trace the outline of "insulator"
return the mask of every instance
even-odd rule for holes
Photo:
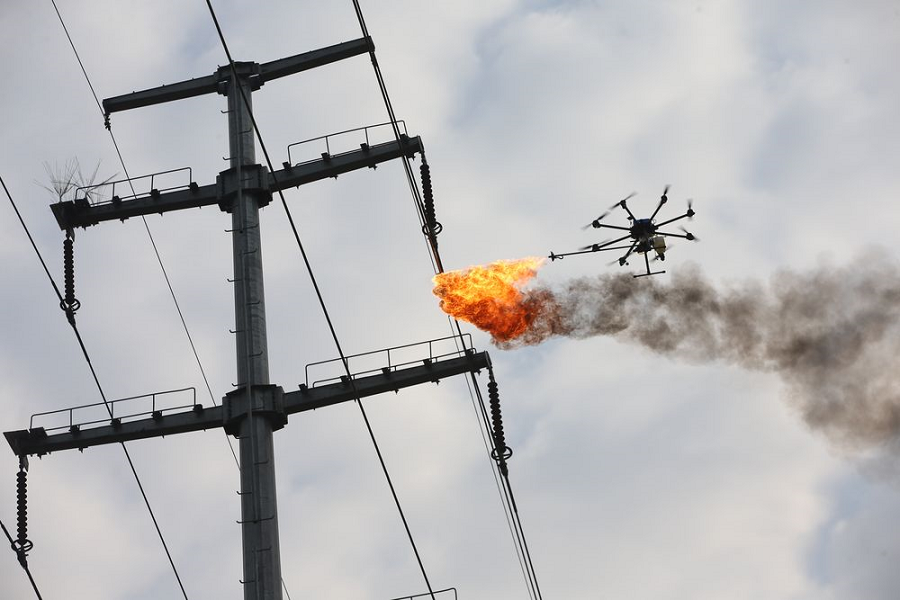
[[[502,420],[498,390],[498,386],[494,378],[493,370],[489,369],[488,395],[489,395],[494,444],[494,449],[491,453],[491,457],[496,461],[503,475],[507,475],[508,473],[506,462],[512,455],[512,449],[506,445],[505,437]]]
[[[423,160],[420,170],[422,184],[424,207],[424,215],[425,223],[423,226],[423,234],[435,236],[442,231],[442,225],[436,221],[436,216],[430,170],[428,163]]]
[[[13,548],[19,555],[20,561],[24,560],[24,555],[32,549],[33,543],[27,538],[27,473],[23,467],[17,475],[17,537],[13,544]]]
[[[70,322],[74,322],[74,314],[80,307],[80,302],[75,298],[74,285],[74,238],[68,234],[63,243],[64,273],[64,298],[60,305],[61,309],[65,312]]]
[[[66,238],[63,243],[64,247],[64,270],[65,292],[65,300],[67,305],[73,304],[75,300],[74,293],[74,243],[72,238]]]

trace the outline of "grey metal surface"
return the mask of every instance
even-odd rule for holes
[[[232,76],[227,82],[228,115],[231,168],[236,172],[237,188],[231,208],[233,252],[237,386],[247,394],[246,413],[238,424],[238,432],[241,473],[241,519],[243,554],[243,587],[245,600],[281,600],[282,596],[275,465],[273,442],[273,424],[268,413],[254,413],[253,408],[261,391],[257,386],[269,385],[268,358],[261,239],[259,216],[260,203],[267,194],[256,187],[244,189],[243,166],[255,165],[255,147],[251,116],[254,66],[244,64],[236,79]]]
[[[356,391],[349,381],[287,394],[269,382],[265,306],[259,209],[270,202],[272,191],[285,189],[400,157],[422,152],[421,140],[403,135],[400,140],[369,146],[368,140],[357,150],[331,155],[329,150],[319,158],[296,165],[285,164],[283,170],[270,173],[256,163],[250,97],[266,81],[368,52],[373,44],[368,37],[264,64],[241,62],[221,68],[213,75],[107,99],[103,103],[106,114],[216,92],[227,96],[231,168],[221,173],[215,185],[200,186],[191,181],[185,189],[153,189],[146,195],[122,199],[113,193],[107,203],[88,197],[51,205],[60,228],[86,227],[103,221],[215,204],[232,214],[237,389],[229,395],[234,402],[222,407],[189,410],[172,414],[153,410],[153,418],[125,422],[116,417],[107,425],[83,429],[72,426],[68,432],[50,435],[40,428],[4,434],[16,454],[21,456],[223,426],[239,438],[241,470],[241,520],[243,548],[243,587],[245,600],[282,600],[282,590],[273,435],[273,430],[285,425],[287,412],[296,412],[438,379],[444,370],[430,359],[422,366],[399,371],[387,366],[382,374],[355,379]],[[478,355],[469,353],[455,366],[468,372]]]
[[[72,449],[79,449],[119,442],[204,430],[223,426],[226,420],[225,410],[220,406],[161,415],[158,419],[149,418],[123,422],[117,426],[107,425],[81,429],[76,434],[68,431],[49,435],[41,428],[11,431],[4,434],[15,455],[37,455]],[[364,398],[465,373],[478,371],[488,366],[489,358],[486,352],[474,352],[463,356],[450,358],[363,377],[353,377],[359,398]],[[353,390],[348,382],[340,381],[335,383],[284,393],[282,399],[284,412],[288,415],[324,407],[354,399]]]
[[[68,201],[51,204],[51,208],[61,230],[79,227],[83,228],[103,222],[190,208],[197,208],[218,204],[222,199],[222,195],[228,193],[220,175],[216,183],[193,188],[161,193],[157,196],[148,195],[115,203],[111,202],[92,205],[86,201]],[[366,167],[373,167],[383,162],[403,156],[412,156],[423,151],[420,137],[412,137],[398,144],[395,140],[333,156],[326,159],[322,158],[289,167],[267,174],[267,186],[269,191],[282,190],[317,181]]]
[[[104,111],[108,114],[216,92],[222,77],[218,74],[198,78],[109,98],[103,100]],[[268,81],[334,62],[357,55],[367,53],[372,43],[370,37],[358,39],[258,65],[259,80],[257,87]]]

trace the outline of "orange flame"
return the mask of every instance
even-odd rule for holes
[[[528,330],[537,315],[535,308],[522,293],[521,287],[536,276],[538,270],[545,262],[544,258],[530,257],[517,260],[500,260],[484,266],[474,266],[466,269],[438,274],[433,279],[435,285],[432,292],[441,299],[440,306],[443,311],[456,318],[466,321],[491,334],[496,342],[507,342],[520,336]]]

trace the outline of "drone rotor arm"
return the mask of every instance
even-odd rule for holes
[[[689,213],[685,213],[681,215],[660,223],[656,225],[657,228],[661,227],[679,220],[685,218],[689,217]]]
[[[593,246],[586,246],[582,248],[582,251],[586,251],[595,252],[600,251],[630,249],[632,246],[610,246],[598,247],[595,251]]]
[[[650,218],[651,222],[654,219],[662,207],[668,200],[667,194],[669,189],[669,185],[665,185],[664,191],[656,208]]]
[[[626,253],[623,257],[620,258],[620,263],[624,263],[624,262],[632,253],[638,242],[635,239],[635,242],[631,244]]]
[[[619,230],[624,231],[631,231],[630,227],[617,226],[600,223],[599,223],[594,227],[597,228],[606,228]]]
[[[636,219],[633,213],[631,212],[626,203],[623,199],[620,204],[622,207],[627,213],[632,221],[636,220]]]
[[[630,238],[630,235],[628,235],[601,243],[596,245],[598,250],[606,249],[613,244],[623,241]]]
[[[694,241],[698,239],[692,234],[682,234],[663,232],[657,231],[655,235],[661,235],[667,237],[672,237],[681,238]]]

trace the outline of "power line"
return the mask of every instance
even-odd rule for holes
[[[375,53],[374,47],[370,45],[369,54],[395,138],[399,144],[400,138],[400,130]],[[408,158],[404,157],[403,162],[406,178],[418,215],[419,220],[424,232],[427,222],[425,208],[414,177],[410,163]],[[443,272],[443,266],[437,248],[436,233],[432,229],[427,238],[427,244],[430,248],[430,256],[435,272]],[[362,35],[368,39],[369,35],[363,14],[359,4],[358,0],[352,0]]]
[[[369,435],[372,442],[408,538],[430,595],[434,600],[434,592],[398,496],[395,489],[379,446],[359,395],[346,358],[310,262],[282,190],[278,189],[280,199],[319,303],[354,394]],[[270,172],[274,177],[275,170],[249,102],[242,88],[239,88],[243,101],[251,120],[253,128]],[[230,66],[233,79],[236,85],[237,78],[233,59],[214,9],[210,0],[205,0]]]
[[[188,598],[168,547],[150,503],[129,453],[124,443],[120,443],[130,468],[162,545],[185,600]],[[65,304],[64,299],[41,254],[35,243],[25,222],[14,200],[1,176],[0,183],[22,226],[33,248],[39,259],[61,305]],[[109,403],[103,390],[87,349],[82,337],[73,318],[69,321],[102,399],[105,406],[112,418],[112,412]]]
[[[197,364],[212,404],[217,405],[207,376],[173,287],[160,253],[145,216],[141,215],[141,219],[173,302]],[[116,152],[118,159],[130,187],[133,197],[136,193],[119,146],[98,96],[55,0],[51,0],[60,23],[99,111],[104,118],[106,128]],[[239,470],[240,463],[231,440],[226,436],[230,451]]]
[[[518,512],[508,475],[500,472],[502,483],[501,499],[508,522],[511,514],[515,527],[511,532],[517,545],[517,556],[520,556],[520,567],[523,557],[527,565],[526,582],[530,587],[529,593],[538,599],[542,597],[525,535]],[[369,53],[375,74],[396,140],[400,142],[400,132],[383,76],[375,54],[374,47],[370,47]],[[408,159],[404,159],[404,167],[407,180],[420,220],[424,227],[426,222],[424,206]],[[428,245],[431,257],[431,261],[436,273],[444,271],[442,262],[436,241],[436,231],[428,227]],[[476,414],[480,410],[485,428],[490,431],[489,420],[481,392],[474,374],[470,376],[477,396],[479,407],[476,407]],[[369,34],[360,5],[359,0],[352,0],[362,34],[368,38]],[[453,319],[460,343],[464,344],[459,320]],[[495,481],[498,476],[495,471]],[[476,399],[472,397],[474,405]]]
[[[17,555],[18,561],[25,572],[34,591],[38,600],[42,600],[42,597],[32,574],[23,553],[15,550],[16,547],[11,536],[2,520],[0,520],[0,527]]]
[[[523,573],[530,588],[529,592],[533,597],[540,598],[541,596],[532,560],[516,505],[508,475],[501,473],[503,491],[498,481],[498,487],[508,524],[511,516],[515,526],[510,529],[517,547],[517,554],[520,558],[520,567],[523,558],[527,564],[527,574],[523,568]],[[427,243],[432,264],[436,273],[444,272],[442,262],[436,241],[436,232],[431,227],[425,228],[426,220],[424,207],[408,158],[403,162],[406,178],[424,231],[428,232]],[[387,112],[394,131],[395,138],[399,143],[400,135],[395,114],[374,49],[370,48],[369,54]],[[490,426],[480,389],[473,373],[471,379],[478,398],[484,426],[490,432]],[[362,34],[368,38],[368,29],[358,0],[352,0]],[[453,319],[460,340],[463,340],[459,322]],[[472,397],[473,406],[476,398]],[[478,406],[475,413],[479,412]]]

